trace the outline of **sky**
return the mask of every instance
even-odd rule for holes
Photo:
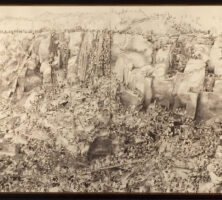
[[[177,16],[182,15],[186,13],[186,14],[194,16],[198,16],[202,18],[208,18],[214,16],[222,16],[222,6],[211,6],[207,5],[209,6],[111,6],[57,6],[0,6],[0,17],[8,16],[19,17],[25,17],[30,18],[41,14],[45,12],[60,13],[66,13],[79,11],[84,12],[84,11],[101,12],[109,12],[111,8],[115,8],[116,10],[126,8],[130,10],[137,9],[142,9],[144,12],[149,13],[158,12],[160,13],[168,11],[172,14]]]
[[[31,18],[38,16],[46,12],[55,13],[64,13],[87,12],[105,12],[109,13],[112,9],[117,10],[127,9],[128,10],[141,10],[148,15],[154,13],[163,13],[168,12],[174,16],[179,20],[181,15],[185,15],[195,17],[200,17],[199,23],[207,28],[215,27],[222,32],[222,22],[219,20],[215,20],[214,17],[222,17],[222,6],[164,6],[64,6],[58,5],[60,6],[0,6],[0,18],[6,16],[16,17]]]
[[[87,6],[0,6],[0,17],[8,16],[17,17],[22,17],[31,18],[42,14],[46,12],[57,13],[67,13],[80,11],[81,12],[85,12],[89,11],[96,12],[100,12],[107,11],[107,12],[111,9],[108,7],[102,7],[96,6],[98,7],[90,6],[91,7]]]

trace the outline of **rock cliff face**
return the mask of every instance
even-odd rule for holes
[[[105,31],[78,31],[70,33],[46,32],[34,34],[28,33],[16,38],[12,34],[1,43],[1,97],[8,98],[15,93],[20,99],[24,92],[29,92],[34,88],[46,84],[51,84],[54,82],[60,82],[67,81],[72,84],[78,81],[90,83],[91,77],[98,77],[107,76],[111,78],[111,72],[114,73],[116,78],[132,91],[136,91],[145,98],[146,107],[154,100],[159,104],[177,112],[178,109],[183,109],[185,114],[191,118],[208,119],[222,113],[222,106],[219,104],[214,104],[220,101],[221,69],[220,63],[221,55],[221,43],[222,39],[219,37],[213,39],[209,35],[200,33],[190,34],[184,34],[161,37],[158,39],[150,38],[146,36],[137,34],[115,33]],[[7,41],[14,41],[14,44],[7,43]]]
[[[222,108],[219,102],[220,100],[219,90],[220,86],[220,59],[221,55],[220,46],[220,38],[216,38],[214,42],[210,36],[196,33],[192,35],[194,36],[183,34],[176,39],[170,36],[169,37],[166,44],[158,44],[158,42],[147,42],[147,39],[129,35],[113,36],[113,47],[112,51],[114,55],[116,62],[114,67],[117,78],[133,90],[137,90],[150,100],[148,102],[154,101],[175,111],[183,107],[185,115],[194,119],[207,119],[221,114]],[[214,99],[211,103],[210,99]],[[217,83],[214,87],[214,82]]]

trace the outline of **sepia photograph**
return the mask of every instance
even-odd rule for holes
[[[141,194],[204,193],[222,193],[222,6],[78,6],[54,6],[0,6],[0,192],[73,193],[137,193]]]

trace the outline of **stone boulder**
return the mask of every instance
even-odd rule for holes
[[[133,76],[134,72],[132,63],[129,61],[129,64],[126,65],[123,70],[123,81],[126,85],[130,85],[128,84],[133,80],[131,80]]]
[[[21,45],[22,43],[22,47],[23,51],[28,51],[31,45],[32,40],[28,38],[25,38],[23,39]]]
[[[74,56],[70,58],[68,62],[67,71],[67,79],[69,83],[74,83],[76,78],[77,70],[77,66],[76,59],[77,61],[77,56]]]
[[[187,72],[191,72],[197,70],[205,69],[206,65],[206,64],[203,60],[197,59],[191,59],[187,62],[186,67],[184,71],[185,73]]]
[[[1,90],[0,98],[1,97],[3,99],[9,99],[9,98],[13,93],[11,89],[7,90]]]
[[[219,60],[218,60],[217,64],[215,66],[214,73],[217,75],[221,76],[222,74],[222,59],[221,59]]]
[[[39,65],[39,61],[36,55],[32,54],[32,56],[25,62],[24,66],[27,70],[26,75],[31,75],[36,73],[39,69],[38,70]]]
[[[130,89],[136,89],[143,94],[144,92],[144,79],[146,77],[142,74],[140,70],[133,70],[130,74],[128,82],[128,85]]]
[[[135,52],[131,52],[127,51],[128,52],[124,52],[124,55],[128,58],[135,68],[140,68],[146,65],[150,64],[150,58],[145,57],[142,53]]]
[[[202,60],[204,61],[202,62],[207,62],[209,60],[211,48],[211,45],[199,44],[195,44],[193,45],[194,53],[194,54],[200,58]]]
[[[188,92],[198,92],[203,91],[204,82],[205,78],[205,69],[200,69],[187,73],[177,73],[174,79],[174,89],[173,93],[176,94],[184,94]]]
[[[165,77],[168,71],[169,65],[165,63],[158,63],[160,64],[155,64],[154,73],[153,71],[153,76],[157,78],[161,78],[165,79]]]
[[[82,33],[80,32],[73,32],[75,33],[70,33],[69,50],[70,48],[70,56],[74,56],[79,54],[78,53],[82,40]]]
[[[169,79],[170,80],[164,80],[155,78],[154,77],[152,86],[153,90],[153,96],[157,101],[157,103],[166,107],[169,108],[172,103],[173,99],[172,95],[173,93],[173,80]]]
[[[93,42],[95,38],[96,37],[94,33],[90,32],[85,32],[83,35],[83,39],[81,45],[78,56],[78,65],[77,63],[78,69],[78,76],[80,80],[81,81],[85,81],[85,80],[87,76],[87,71],[89,64],[89,57],[93,48]]]
[[[132,92],[133,91],[127,90],[125,90],[121,92],[120,98],[123,105],[128,106],[136,106],[140,104],[141,102],[141,98],[137,95]]]
[[[147,106],[151,103],[153,96],[153,91],[152,86],[153,82],[153,78],[149,77],[146,77],[144,80],[144,100],[145,106]]]
[[[3,85],[4,86],[10,85],[9,84],[10,82],[14,80],[11,78],[15,78],[15,76],[13,76],[19,72],[17,72],[18,68],[18,65],[15,65],[11,63],[10,65],[7,65],[5,70],[3,71],[1,71],[1,82]]]
[[[129,84],[134,88],[137,88],[135,87],[136,83],[134,83],[139,79],[137,78],[141,78],[142,79],[138,81],[140,82],[143,81],[144,77],[148,77],[152,76],[154,69],[155,68],[150,65],[147,65],[141,68],[132,70],[132,66],[130,64],[129,66],[124,68],[124,81],[126,85],[130,85]],[[143,89],[141,89],[141,92],[143,92]],[[135,80],[136,78],[137,80]]]
[[[209,55],[210,53],[211,45],[207,44],[194,44],[193,47],[194,47],[194,51],[198,51],[204,54]]]
[[[64,84],[66,79],[66,74],[64,70],[62,69],[55,71],[55,79],[58,84],[59,86],[60,84],[60,86]]]
[[[121,53],[123,53],[123,51],[121,51],[118,45],[112,45],[111,48],[111,59],[112,63],[115,63]]]
[[[214,42],[214,47],[220,48],[221,46],[222,48],[222,38],[221,37],[217,37]]]
[[[141,94],[144,94],[145,78],[147,74],[152,73],[153,69],[152,66],[147,66],[149,65],[145,66],[144,67],[139,69],[135,69],[131,71],[129,71],[128,77],[125,77],[124,75],[124,81],[127,81],[125,82],[129,87],[129,88],[133,89],[137,89]]]
[[[213,88],[213,92],[216,93],[221,93],[222,91],[222,80],[216,80]]]
[[[6,49],[4,44],[0,43],[0,54],[3,54],[4,53]]]
[[[114,67],[114,73],[116,73],[116,75],[117,79],[121,81],[122,83],[124,80],[124,69],[126,68],[130,70],[133,68],[133,64],[132,63],[128,58],[123,55],[121,56],[120,56],[116,62],[116,63]]]
[[[145,39],[142,35],[134,35],[136,36],[131,36],[131,37],[128,44],[127,45],[125,49],[125,50],[130,51],[143,52],[149,49],[150,50],[152,50],[152,43],[151,43]]]
[[[153,49],[149,48],[148,50],[147,48],[143,54],[145,56],[147,64],[151,64],[152,62]]]
[[[48,36],[40,41],[38,53],[40,59],[40,63],[42,63],[46,61],[49,61],[50,55],[51,51],[50,53],[51,36],[52,35],[48,35]]]
[[[222,47],[218,47],[215,45],[211,48],[210,57],[210,69],[215,71],[213,72],[217,75],[221,75],[222,73]]]
[[[169,68],[170,56],[170,45],[166,45],[168,46],[165,46],[157,51],[156,56],[156,62],[157,64],[161,63],[165,63]]]
[[[220,92],[201,92],[200,95],[198,103],[197,118],[197,119],[208,120],[208,119],[220,116],[222,116],[222,104],[221,106],[222,97]]]
[[[113,41],[111,49],[112,55],[112,59],[114,62],[117,58],[119,54],[124,53],[131,59],[135,67],[140,67],[146,64],[151,64],[152,60],[152,56],[153,48],[152,44],[140,35],[133,36],[128,34],[114,34],[113,37]]]
[[[129,34],[124,34],[114,33],[113,36],[113,41],[112,45],[116,45],[115,46],[120,48],[118,49],[125,50],[128,45],[129,47],[130,40],[131,42],[132,36]]]
[[[32,52],[37,55],[39,55],[39,48],[42,38],[38,38],[34,39],[34,41],[32,43]]]
[[[185,115],[193,119],[195,119],[197,106],[198,98],[198,93],[194,93],[188,92],[183,94],[179,94],[175,97],[174,102],[174,110],[181,107],[185,106],[186,111]]]
[[[46,62],[43,62],[41,65],[40,69],[40,73],[44,74],[43,75],[43,84],[47,83],[51,83],[52,81],[52,70],[50,64]]]

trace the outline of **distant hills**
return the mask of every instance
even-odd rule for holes
[[[184,33],[203,30],[207,31],[208,27],[202,22],[202,26],[199,22],[202,19],[196,19],[189,16],[177,17],[174,16],[169,13],[146,13],[138,9],[133,11],[132,10],[128,11],[127,10],[119,11],[112,10],[110,13],[104,12],[93,13],[85,12],[61,13],[56,13],[46,12],[36,16],[29,18],[6,17],[0,18],[0,30],[4,30],[8,31],[13,30],[24,30],[28,31],[33,30],[39,30],[44,28],[51,29],[75,29],[80,27],[83,29],[109,29],[124,32],[140,33],[145,34],[149,32],[153,32],[159,34],[174,34],[182,32]],[[211,26],[208,28],[212,30]]]

